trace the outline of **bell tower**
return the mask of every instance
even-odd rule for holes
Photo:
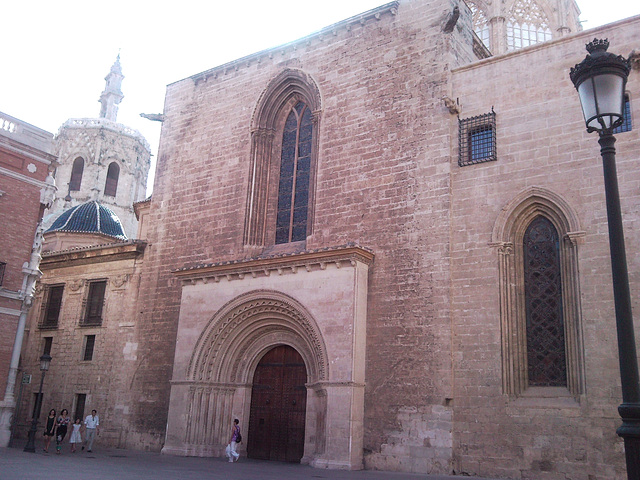
[[[106,83],[99,100],[101,105],[99,118],[68,119],[60,128],[55,138],[55,152],[58,156],[60,164],[56,172],[56,181],[59,188],[56,200],[43,224],[47,229],[59,215],[73,207],[91,201],[95,201],[113,211],[120,219],[127,237],[132,238],[137,234],[137,222],[132,204],[145,199],[151,152],[148,142],[138,131],[116,122],[118,105],[124,97],[121,90],[123,77],[119,53],[105,79]]]

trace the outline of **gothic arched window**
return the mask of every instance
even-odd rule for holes
[[[320,96],[315,82],[301,71],[288,69],[272,80],[263,93],[254,112],[251,149],[251,166],[249,179],[244,244],[255,253],[261,252],[263,248],[279,246],[279,250],[304,248],[304,242],[311,233],[313,224],[316,162],[318,147],[318,132],[320,104]]]
[[[516,397],[531,389],[530,395],[538,395],[540,387],[545,389],[544,396],[563,395],[564,388],[577,399],[584,392],[585,382],[581,319],[578,247],[585,232],[581,230],[577,217],[567,202],[556,193],[537,187],[531,187],[521,193],[502,209],[494,226],[491,245],[496,248],[498,256],[498,275],[501,329],[503,390],[505,394]]]
[[[69,184],[69,191],[76,191],[80,190],[81,183],[82,179],[84,166],[84,162],[83,158],[79,157],[74,160],[72,168],[71,176]]]
[[[533,0],[517,0],[511,9],[507,23],[507,51],[515,50],[542,42],[551,40],[552,34],[547,16],[541,7]]]
[[[279,244],[305,240],[307,233],[307,221],[313,126],[310,109],[302,102],[298,102],[288,115],[285,125],[283,135],[279,182],[275,243]]]
[[[528,376],[528,384],[532,386],[566,386],[567,381],[564,325],[562,301],[562,286],[558,230],[545,216],[537,216],[526,229],[523,239],[525,308],[526,312],[526,333]]]
[[[489,24],[486,17],[484,13],[478,6],[471,2],[467,2],[468,5],[472,13],[472,20],[474,32],[477,34],[486,47],[490,49],[490,33]]]
[[[106,195],[115,197],[117,190],[119,175],[119,171],[120,169],[116,162],[112,162],[108,167],[107,176],[105,184],[104,194]]]

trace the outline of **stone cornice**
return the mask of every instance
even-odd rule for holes
[[[127,136],[137,141],[151,154],[151,149],[149,144],[145,137],[137,130],[116,122],[114,122],[105,118],[81,118],[79,119],[68,119],[59,129],[57,136],[60,136],[64,129],[105,129],[121,135]]]
[[[211,281],[218,282],[222,279],[231,280],[242,280],[245,276],[249,275],[255,278],[259,276],[269,276],[273,273],[282,274],[294,274],[303,269],[308,272],[314,270],[325,270],[328,265],[333,265],[337,268],[347,265],[353,267],[358,262],[370,265],[375,257],[372,251],[356,245],[344,245],[346,246],[333,247],[307,251],[298,253],[256,258],[181,268],[172,272],[185,283],[195,283],[200,280],[205,283]]]
[[[61,267],[67,267],[87,264],[92,263],[100,263],[135,258],[143,254],[148,242],[140,240],[131,240],[127,242],[81,247],[61,251],[47,252],[43,253],[39,268],[43,271]]]
[[[394,1],[333,24],[307,36],[282,45],[258,52],[227,63],[189,77],[197,84],[201,81],[205,81],[210,77],[217,78],[218,75],[223,74],[229,71],[235,71],[242,67],[248,66],[253,63],[260,63],[264,57],[273,58],[276,53],[284,54],[286,50],[295,50],[302,44],[310,45],[311,42],[315,40],[321,41],[326,37],[332,37],[337,35],[340,30],[350,31],[354,25],[358,24],[364,26],[366,22],[372,19],[379,20],[385,14],[396,15],[399,5],[399,1]],[[185,79],[174,82],[179,83]]]

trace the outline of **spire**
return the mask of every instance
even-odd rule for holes
[[[123,78],[120,62],[120,54],[118,54],[116,60],[112,66],[110,72],[105,78],[106,84],[105,89],[102,93],[99,100],[101,104],[100,114],[100,118],[104,118],[116,122],[118,105],[124,97],[121,91],[121,85]]]

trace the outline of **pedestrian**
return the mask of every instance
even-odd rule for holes
[[[98,435],[99,437],[99,418],[95,409],[85,418],[84,423],[86,431],[85,438],[85,444],[88,452],[92,452],[92,448],[95,436]],[[81,450],[85,450],[85,446],[84,445]]]
[[[70,436],[71,452],[75,454],[76,448],[76,444],[81,444],[82,442],[81,428],[82,428],[81,417],[76,417],[73,425],[72,426],[72,430]]]
[[[236,450],[237,446],[242,440],[240,432],[239,421],[238,419],[234,419],[234,424],[232,428],[232,433],[229,441],[229,445],[226,452],[229,460],[227,461],[231,462],[238,461],[239,455]]]
[[[55,434],[57,422],[56,415],[56,409],[51,409],[48,416],[44,432],[44,451],[48,453],[48,450],[50,445],[51,439]]]
[[[56,453],[59,454],[61,453],[62,443],[67,433],[70,422],[69,414],[67,409],[62,409],[61,414],[57,419],[56,442]]]

